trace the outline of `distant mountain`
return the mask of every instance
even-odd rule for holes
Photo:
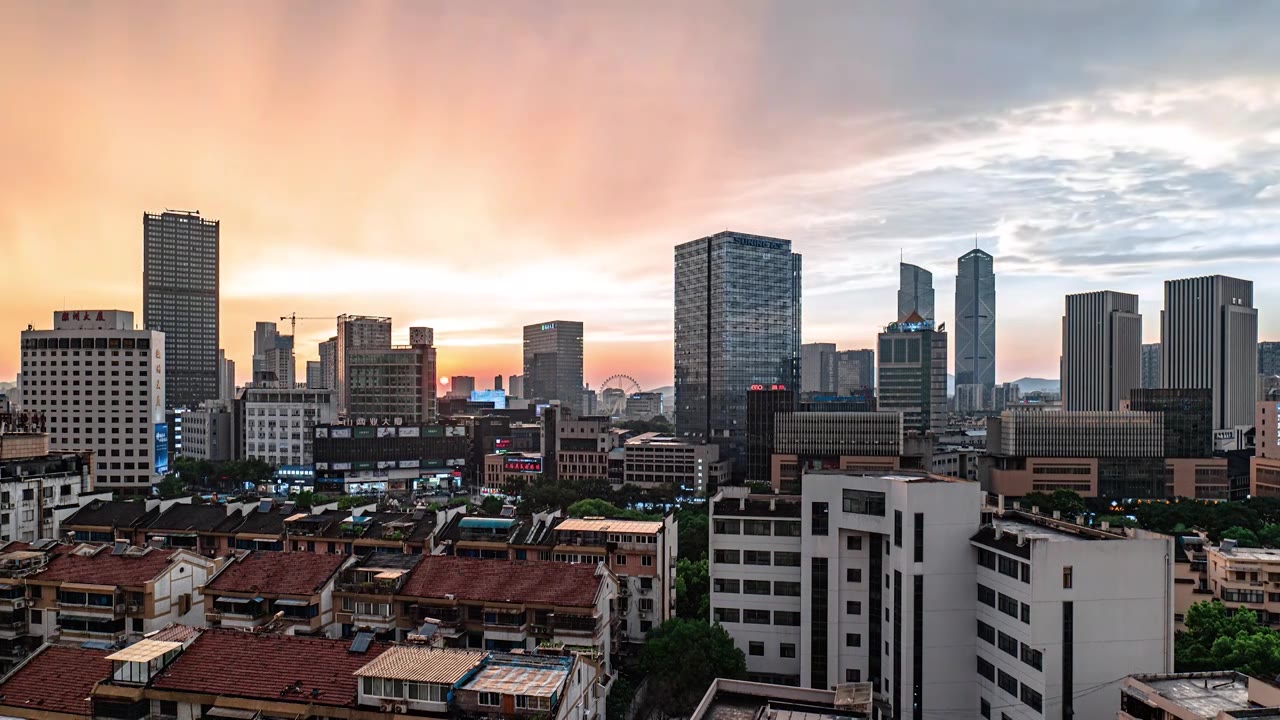
[[[16,388],[16,382],[0,382],[0,392],[6,392],[15,388]]]
[[[1056,393],[1060,392],[1060,379],[1053,379],[1025,377],[1012,382],[1019,386],[1019,391],[1024,394],[1031,392],[1047,392]]]

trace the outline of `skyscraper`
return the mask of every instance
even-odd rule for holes
[[[218,399],[226,402],[230,402],[234,399],[235,391],[235,364],[233,360],[226,358],[224,349],[219,349],[218,353],[219,371],[219,386]]]
[[[1122,402],[1128,399],[1131,390],[1141,386],[1141,344],[1142,330],[1137,295],[1110,291],[1066,295],[1060,368],[1063,409],[1070,411],[1120,410]]]
[[[857,349],[853,350],[838,351],[835,355],[835,381],[834,394],[843,396],[863,393],[872,396],[876,383],[875,351],[871,349]]]
[[[374,419],[382,422],[431,423],[437,418],[436,375],[436,353],[433,329],[424,327],[409,327],[409,345],[392,347],[391,342],[391,320],[387,318],[340,316],[338,320],[338,344],[337,357],[340,364],[338,390],[343,403],[338,409],[339,417]]]
[[[1161,361],[1162,383],[1165,388],[1178,389],[1209,388],[1213,394],[1213,421],[1217,430],[1253,425],[1257,385],[1257,311],[1253,306],[1253,287],[1251,281],[1216,275],[1167,281],[1164,285],[1164,307],[1161,318],[1162,344]]]
[[[955,381],[957,385],[978,384],[989,387],[995,384],[996,296],[993,256],[976,248],[959,257],[955,293],[956,332]]]
[[[319,389],[325,387],[322,370],[322,364],[318,361],[307,361],[305,367],[305,378],[307,389]]]
[[[947,422],[947,334],[935,329],[932,323],[913,313],[900,322],[890,324],[878,337],[878,409],[882,411],[897,411],[903,413],[903,430],[943,432]]]
[[[552,321],[528,325],[523,327],[523,341],[524,397],[545,401],[558,400],[575,415],[582,414],[584,385],[583,364],[584,353],[583,334],[583,323],[571,321]]]
[[[1258,374],[1268,376],[1273,376],[1280,375],[1280,342],[1272,341],[1267,341],[1258,343]]]
[[[745,448],[747,393],[753,387],[795,389],[799,382],[801,295],[801,255],[791,252],[791,241],[727,231],[675,246],[674,321],[675,428],[680,435],[702,437],[729,445],[730,456],[741,456]]]
[[[507,390],[508,397],[525,399],[524,390],[524,375],[511,375],[508,377]]]
[[[1142,387],[1146,389],[1153,389],[1162,387],[1161,374],[1161,343],[1146,343],[1141,346],[1142,378]]]
[[[144,255],[143,324],[146,329],[165,333],[167,374],[165,404],[167,408],[196,407],[201,401],[219,397],[219,221],[204,220],[197,212],[166,211],[159,214],[143,213]]]
[[[836,377],[836,345],[832,343],[809,343],[801,345],[800,376],[800,393],[834,393]]]
[[[898,292],[898,307],[896,320],[901,320],[914,312],[926,320],[933,321],[935,317],[935,297],[932,282],[932,273],[916,265],[900,263],[900,284]]]
[[[320,384],[316,387],[327,389],[337,389],[337,362],[336,358],[337,348],[337,337],[335,336],[318,344],[318,352],[320,367]]]
[[[253,382],[278,382],[287,386],[293,386],[295,379],[294,340],[292,336],[279,334],[275,322],[258,322],[255,326],[254,338],[253,373]]]
[[[337,412],[339,417],[346,417],[351,409],[350,396],[350,366],[354,352],[365,348],[390,350],[391,344],[391,319],[386,317],[344,315],[337,317],[337,334],[334,340],[334,372]]]

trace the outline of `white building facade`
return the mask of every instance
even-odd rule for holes
[[[166,365],[164,333],[135,329],[132,312],[113,310],[55,311],[52,330],[28,330],[21,333],[24,408],[44,415],[52,451],[95,451],[95,477],[99,489],[130,493],[146,493],[169,469],[169,440],[165,414]]]
[[[333,391],[290,387],[254,387],[245,389],[242,398],[245,406],[244,423],[244,445],[246,458],[262,460],[273,465],[308,465],[313,463],[312,446],[315,424],[331,424],[337,418]]]

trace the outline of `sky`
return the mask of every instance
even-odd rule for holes
[[[392,316],[398,340],[411,324],[434,326],[442,374],[475,374],[479,387],[520,370],[521,326],[560,318],[586,323],[586,382],[626,373],[648,388],[671,383],[673,246],[726,228],[789,239],[804,258],[802,339],[865,348],[893,317],[899,256],[934,272],[939,321],[952,317],[956,258],[976,244],[996,256],[998,381],[1057,375],[1063,295],[1106,288],[1140,294],[1146,340],[1158,340],[1162,280],[1218,272],[1253,279],[1263,340],[1280,334],[1280,135],[1280,3],[1259,1],[987,2],[587,2],[80,2],[0,0],[0,283],[0,380],[14,377],[21,329],[49,327],[56,308],[141,310],[142,212],[191,208],[222,222],[221,343],[247,380],[254,321],[351,313]],[[334,329],[331,320],[298,321],[299,370]]]

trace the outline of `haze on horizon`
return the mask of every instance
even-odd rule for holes
[[[999,382],[1026,376],[1057,377],[1063,294],[1104,288],[1139,293],[1147,341],[1156,340],[1163,279],[1221,272],[1254,280],[1262,339],[1280,336],[1280,283],[1266,282],[1280,267],[1280,42],[1280,4],[1261,2],[953,2],[445,3],[128,3],[0,0],[0,275],[0,380],[17,372],[19,330],[48,327],[54,309],[141,308],[142,212],[196,208],[222,223],[222,343],[246,380],[254,321],[354,313],[392,316],[398,338],[414,323],[435,327],[442,374],[475,374],[479,387],[520,370],[521,325],[558,318],[586,322],[588,383],[626,372],[649,388],[672,382],[672,246],[726,228],[791,239],[804,258],[804,339],[865,348],[894,313],[898,254],[934,272],[939,320],[952,318],[955,259],[976,242],[997,257]],[[299,374],[333,324],[306,320],[298,326]]]

